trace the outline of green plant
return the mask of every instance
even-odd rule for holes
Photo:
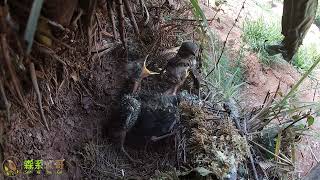
[[[319,28],[320,26],[320,4],[318,4],[317,11],[315,19],[315,23]]]
[[[273,61],[278,59],[280,57],[278,56],[272,56],[274,57],[268,56],[268,55],[264,48],[265,41],[274,42],[280,41],[282,37],[281,32],[280,26],[280,22],[278,22],[274,20],[267,22],[261,17],[256,20],[252,21],[246,19],[243,24],[243,31],[242,40],[250,46],[253,51],[257,52],[260,60],[265,64],[270,65]]]
[[[298,68],[304,71],[310,68],[316,59],[318,54],[316,45],[312,43],[311,44],[301,45],[298,51],[293,58],[293,65]]]
[[[208,25],[206,17],[204,13],[200,7],[197,0],[190,0],[191,4],[193,8],[193,13],[195,18],[200,26],[199,30],[201,35],[200,41],[203,47],[202,57],[203,61],[203,68],[204,74],[208,74],[208,72],[215,68],[212,74],[206,78],[207,82],[212,86],[209,88],[215,92],[215,101],[225,101],[233,97],[238,93],[239,87],[243,84],[244,78],[243,79],[244,69],[241,65],[241,61],[243,56],[243,51],[240,51],[238,58],[235,62],[235,64],[231,64],[229,57],[222,53],[221,59],[218,65],[216,65],[217,59],[222,51],[223,43],[219,42],[218,38],[215,37],[214,33]]]
[[[244,83],[244,68],[243,68],[241,63],[242,57],[240,58],[233,64],[229,63],[231,62],[228,56],[224,55],[222,55],[220,62],[215,69],[213,73],[212,73],[207,77],[207,81],[210,83],[211,87],[214,91],[215,95],[215,101],[227,101],[228,99],[236,97],[237,96],[240,88]],[[203,67],[204,74],[207,74],[213,67],[211,59],[209,58],[204,57],[204,69]]]
[[[302,83],[311,73],[317,66],[320,62],[320,57],[318,57],[313,63],[310,67],[303,75],[299,80],[291,89],[285,96],[278,101],[275,100],[275,96],[279,93],[277,91],[274,96],[274,97],[269,98],[259,112],[252,117],[248,122],[251,126],[251,130],[253,131],[264,128],[265,127],[272,121],[276,119],[295,119],[291,117],[294,113],[300,114],[303,114],[304,111],[312,109],[316,112],[319,110],[320,104],[319,102],[315,103],[301,103],[300,102],[298,106],[295,105],[298,103],[290,101],[294,96],[297,92],[299,87]]]

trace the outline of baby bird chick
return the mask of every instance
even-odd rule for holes
[[[183,42],[177,53],[174,57],[169,60],[164,70],[166,71],[165,74],[167,80],[172,86],[171,88],[166,91],[166,94],[176,95],[177,91],[181,85],[183,85],[184,82],[188,76],[190,70],[193,71],[196,69],[196,55],[198,50],[198,46],[195,43],[188,41],[184,42]]]
[[[127,132],[131,130],[131,129],[136,123],[141,110],[141,101],[138,95],[138,93],[142,79],[147,77],[151,75],[160,74],[155,72],[149,71],[146,67],[146,62],[148,55],[145,59],[142,67],[137,63],[132,63],[128,64],[128,68],[130,77],[131,77],[134,82],[133,89],[132,87],[132,92],[123,96],[121,100],[120,109],[120,124],[121,128],[120,133],[120,140],[121,150],[132,162],[136,162],[126,151],[124,147],[125,140]]]

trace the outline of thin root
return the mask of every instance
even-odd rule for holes
[[[25,102],[20,89],[20,84],[18,80],[15,72],[13,68],[13,66],[11,62],[9,54],[8,49],[6,38],[6,37],[3,33],[1,36],[1,45],[4,58],[4,60],[8,70],[11,77],[14,88],[22,105],[25,109],[27,113],[30,118],[34,119],[34,117],[31,113]]]
[[[112,25],[113,35],[115,40],[118,39],[118,35],[116,30],[115,17],[113,10],[114,2],[114,0],[109,0],[111,1],[107,2],[107,5],[108,15]]]
[[[125,8],[129,16],[129,18],[134,29],[134,31],[137,36],[140,36],[140,32],[134,16],[134,15],[130,6],[130,2],[129,4],[128,0],[123,0]]]
[[[31,62],[29,66],[30,70],[30,71],[32,82],[36,92],[38,104],[39,105],[39,109],[41,117],[48,131],[49,131],[49,127],[45,116],[44,113],[42,104],[42,100],[41,95],[37,81],[37,77],[36,76],[34,64]]]
[[[123,2],[122,0],[118,0],[118,7],[117,5],[118,9],[119,24],[120,38],[122,43],[125,49],[126,47],[127,49],[127,45],[125,39],[125,33],[126,35],[125,31],[124,16],[123,6]]]
[[[146,21],[145,19],[144,26],[145,26],[149,23],[150,17],[149,12],[145,4],[145,1],[144,0],[140,0],[140,3],[143,10],[146,16]]]
[[[3,79],[0,79],[0,89],[1,95],[5,105],[7,117],[6,115],[7,119],[7,121],[10,122],[10,110],[11,104],[8,100],[6,96],[3,84]]]

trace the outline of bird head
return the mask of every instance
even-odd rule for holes
[[[144,60],[142,67],[140,66],[142,65],[138,65],[136,64],[132,66],[136,68],[135,69],[134,71],[136,71],[132,74],[134,81],[133,93],[134,91],[135,93],[138,89],[142,80],[143,79],[151,75],[156,75],[161,73],[150,71],[151,70],[147,69],[146,62],[148,58],[148,55],[147,55]]]
[[[190,41],[186,41],[182,43],[181,46],[178,51],[178,55],[182,56],[180,57],[196,56],[198,49],[198,48],[197,44]]]

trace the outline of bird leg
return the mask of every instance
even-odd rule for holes
[[[145,58],[143,65],[143,67],[139,78],[134,83],[133,92],[137,92],[138,88],[139,89],[142,79],[147,77],[151,75],[156,75],[161,73],[150,71],[151,70],[147,69],[146,64],[146,60],[147,62],[148,54]]]
[[[163,135],[161,136],[153,136],[149,139],[153,142],[156,142],[163,139],[171,136],[176,134],[177,132],[177,130],[175,130],[171,132]]]
[[[175,96],[177,92],[181,85],[182,86],[184,82],[184,79],[183,81],[178,83],[174,86],[168,89],[165,93],[167,95],[171,95]]]
[[[126,136],[127,131],[126,130],[122,130],[120,133],[120,142],[121,150],[131,162],[136,163],[141,163],[140,161],[136,160],[133,159],[128,153],[125,149],[124,147]]]
[[[176,85],[171,88],[168,89],[165,93],[165,94],[169,95],[173,95],[175,96],[179,88],[183,85],[189,74],[189,70],[187,69],[186,68],[184,75],[184,76]]]

